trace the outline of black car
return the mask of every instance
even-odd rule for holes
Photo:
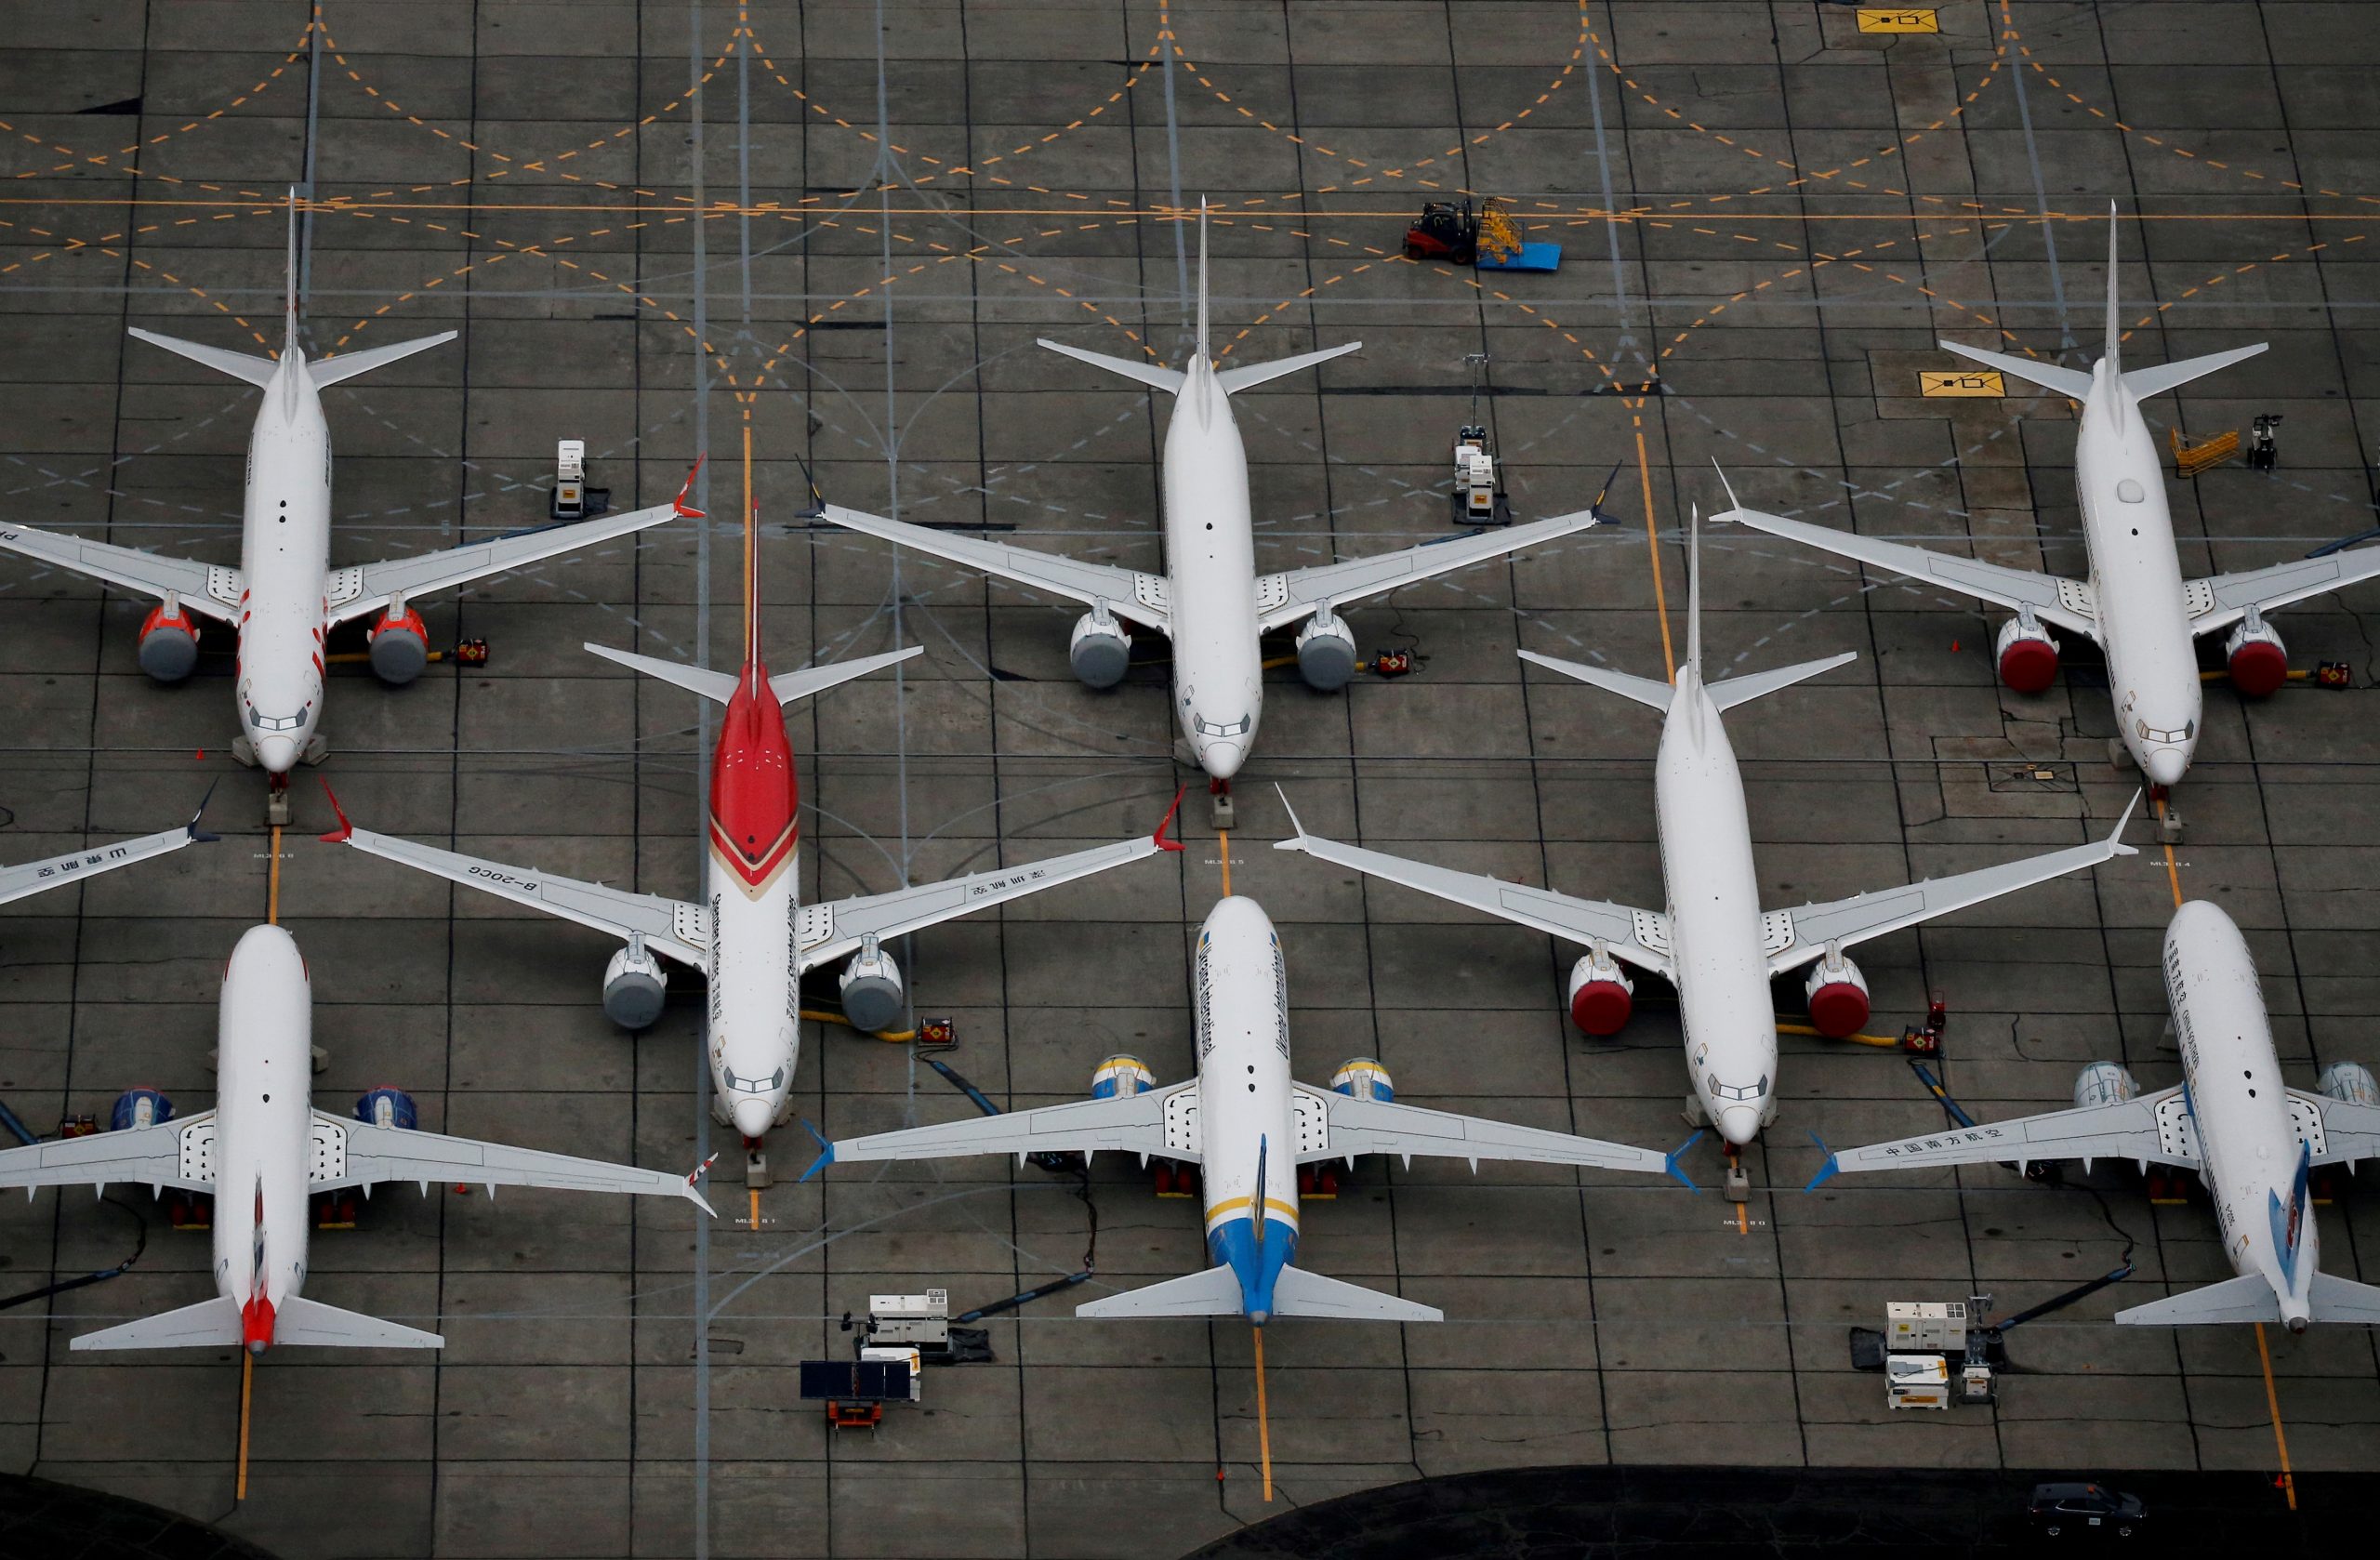
[[[2042,1484],[2034,1487],[2028,1510],[2028,1520],[2042,1536],[2052,1539],[2081,1535],[2130,1539],[2136,1536],[2146,1520],[2146,1508],[2137,1497],[2088,1483]]]

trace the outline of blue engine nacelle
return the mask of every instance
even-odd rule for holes
[[[1104,1059],[1094,1072],[1091,1092],[1092,1099],[1109,1099],[1135,1096],[1155,1087],[1154,1074],[1140,1058],[1129,1054],[1117,1054]]]
[[[1330,1087],[1333,1091],[1351,1097],[1386,1103],[1393,1102],[1395,1095],[1392,1075],[1380,1061],[1367,1057],[1356,1057],[1344,1062],[1330,1079]]]
[[[417,1125],[417,1108],[410,1094],[398,1088],[384,1086],[370,1090],[358,1099],[353,1113],[357,1120],[382,1127],[414,1130]]]
[[[164,1124],[173,1118],[175,1112],[171,1100],[156,1089],[141,1087],[126,1091],[116,1099],[111,1115],[110,1129],[116,1130]]]

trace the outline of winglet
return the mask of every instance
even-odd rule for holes
[[[1178,836],[1171,839],[1167,839],[1167,830],[1174,822],[1186,788],[1186,784],[1178,789],[1172,803],[1151,837],[1158,851],[1179,853],[1185,851],[1186,847]]]
[[[826,1138],[804,1117],[802,1126],[822,1147],[822,1153],[798,1180],[797,1184],[807,1183],[836,1160],[835,1144]]]
[[[211,783],[186,826],[187,838],[192,842],[218,842],[220,836],[202,829],[200,826],[218,781]]]
[[[1729,503],[1727,514],[1732,515],[1740,510],[1741,505],[1725,473],[1724,469],[1714,456],[1712,461],[1714,471],[1721,483]],[[1713,515],[1713,523],[1726,522],[1721,516]]]
[[[1699,1195],[1700,1188],[1678,1168],[1682,1157],[1696,1144],[1705,1133],[1698,1129],[1683,1144],[1665,1155],[1664,1171],[1681,1183],[1694,1195]]]
[[[1587,509],[1593,524],[1619,524],[1618,519],[1605,512],[1602,506],[1621,469],[1621,463],[1617,461]]]
[[[318,836],[321,842],[337,843],[350,842],[353,832],[351,824],[338,803],[325,776],[320,780],[339,824],[338,829]]]
[[[1292,833],[1289,838],[1275,843],[1275,849],[1290,850],[1299,849],[1305,838],[1302,824],[1287,798],[1285,791],[1277,783],[1276,788],[1288,815]]]
[[[681,518],[707,518],[706,513],[690,506],[686,500],[698,473],[707,459],[707,452],[699,456],[673,502],[674,512]]]
[[[1826,1158],[1820,1170],[1805,1187],[1805,1194],[1812,1192],[1839,1173],[1840,1166],[1835,1155],[1813,1130],[1809,1135],[1812,1142],[1826,1153]]]
[[[698,1183],[721,1156],[715,1152],[685,1178],[688,1190],[686,1196],[712,1218],[717,1219],[716,1210],[703,1194]]]
[[[2142,800],[2142,793],[2137,790],[2109,836],[2114,853],[2120,855],[2133,855],[2138,853],[2137,848],[2123,843],[2122,838],[2131,818]]]

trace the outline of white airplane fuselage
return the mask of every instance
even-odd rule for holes
[[[265,385],[249,443],[244,514],[236,694],[242,726],[262,768],[284,776],[294,767],[320,725],[324,694],[324,641],[327,615],[332,445],[318,390],[295,344],[284,348],[271,379]]]
[[[215,1195],[212,1231],[214,1272],[218,1292],[241,1308],[244,1334],[252,1350],[271,1342],[274,1314],[301,1289],[307,1273],[312,1122],[310,981],[304,960],[290,933],[277,926],[260,925],[245,932],[227,965],[219,997],[218,1084],[213,1155]]]
[[[1679,668],[1674,696],[1664,722],[1656,767],[1656,805],[1673,960],[1690,1080],[1706,1115],[1729,1145],[1748,1144],[1773,1116],[1778,1051],[1770,974],[1763,945],[1759,888],[1741,775],[1722,720],[1694,665]]]
[[[2319,1242],[2310,1196],[2305,1200],[2294,1267],[2275,1237],[2273,1209],[2293,1207],[2301,1146],[2252,957],[2237,924],[2212,904],[2195,900],[2183,906],[2170,923],[2163,945],[2163,972],[2182,1057],[2184,1084],[2204,1184],[2215,1208],[2227,1257],[2237,1275],[2261,1275],[2274,1289],[2281,1320],[2294,1330],[2303,1330],[2310,1318],[2309,1288],[2319,1265]]]
[[[2202,712],[2202,687],[2159,453],[2134,395],[2104,357],[2093,367],[2091,394],[2083,404],[2076,443],[2076,483],[2088,556],[2098,640],[2106,655],[2111,696],[2122,742],[2150,781],[2168,787],[2179,781],[2192,760]]]
[[[752,1144],[761,1138],[784,1110],[799,1058],[799,972],[795,951],[799,910],[798,783],[782,710],[755,652],[724,711],[713,761],[707,876],[709,916],[707,1051],[716,1093],[717,1115]]]
[[[1256,575],[1247,457],[1226,393],[1202,351],[1191,354],[1165,437],[1161,481],[1176,720],[1201,769],[1218,780],[1229,780],[1252,748],[1262,716],[1261,652],[1255,597]]]
[[[1194,1020],[1199,1089],[1197,1120],[1208,1246],[1214,1263],[1230,1267],[1240,1282],[1243,1314],[1258,1327],[1269,1320],[1277,1275],[1294,1260],[1299,1235],[1298,1146],[1289,1043],[1286,967],[1276,931],[1258,903],[1244,897],[1225,897],[1210,911],[1199,932],[1193,969]]]

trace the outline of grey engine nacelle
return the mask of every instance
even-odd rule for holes
[[[1354,633],[1325,606],[1319,607],[1296,636],[1295,646],[1301,678],[1316,691],[1333,692],[1344,687],[1351,680],[1356,668],[1358,654]]]
[[[655,1022],[662,1011],[668,985],[667,971],[639,942],[620,949],[610,961],[603,979],[602,1001],[604,1011],[613,1022],[625,1029],[642,1030]]]
[[[2362,1064],[2350,1061],[2336,1062],[2323,1069],[2318,1079],[2318,1090],[2326,1097],[2342,1103],[2369,1107],[2380,1107],[2380,1081],[2376,1081],[2371,1069]]]
[[[2076,1109],[2086,1109],[2126,1102],[2138,1097],[2139,1088],[2135,1078],[2126,1068],[2115,1062],[2094,1062],[2080,1070],[2074,1085],[2072,1097]]]
[[[371,629],[368,642],[370,665],[376,676],[390,685],[403,686],[417,679],[427,667],[429,654],[427,628],[419,615],[398,602],[390,608]]]
[[[1131,637],[1102,602],[1077,621],[1070,639],[1069,658],[1072,670],[1080,681],[1092,689],[1110,689],[1121,681],[1129,668]]]
[[[198,654],[198,631],[196,624],[180,607],[178,601],[170,597],[149,614],[139,632],[137,654],[140,670],[161,683],[175,683],[187,678],[194,668]]]
[[[905,1003],[905,985],[897,962],[870,937],[847,963],[840,978],[840,993],[845,1016],[855,1029],[871,1034],[888,1030],[901,1017]]]

